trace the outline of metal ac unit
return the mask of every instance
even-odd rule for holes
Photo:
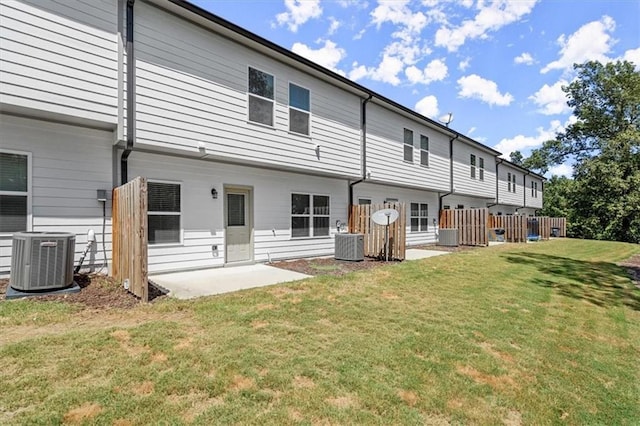
[[[443,246],[456,247],[458,246],[458,229],[439,229],[439,236],[438,240],[437,245]]]
[[[358,261],[364,261],[364,238],[363,234],[339,234],[341,233],[335,235],[335,259],[339,260]]]
[[[73,266],[75,247],[75,234],[59,232],[18,232],[13,235],[10,285],[13,289],[21,291],[28,291],[47,290],[63,288],[73,285]]]

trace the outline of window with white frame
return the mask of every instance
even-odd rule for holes
[[[371,199],[365,198],[359,198],[358,200],[358,204],[361,205],[371,205]]]
[[[413,131],[405,128],[404,131],[404,161],[409,162],[413,162]]]
[[[329,236],[330,208],[330,201],[329,196],[297,193],[291,194],[291,235],[293,238]]]
[[[479,160],[479,180],[484,181],[484,158],[480,157]]]
[[[512,192],[515,193],[516,193],[516,176],[515,172],[512,176]]]
[[[148,240],[149,244],[169,244],[181,242],[181,184],[179,183],[156,181],[148,181],[147,187],[148,195]]]
[[[507,175],[508,185],[508,192],[512,192],[512,175],[509,171]]]
[[[248,68],[248,119],[253,122],[273,126],[274,122],[274,76],[251,67]]]
[[[477,178],[476,177],[476,156],[473,154],[471,154],[470,157],[470,177],[473,179]]]
[[[428,137],[424,135],[420,135],[420,164],[425,167],[429,167],[429,139]]]
[[[307,89],[291,83],[289,85],[289,131],[305,135],[310,135],[310,91]]]
[[[536,181],[534,184],[534,198],[537,198],[538,196],[538,184]]]
[[[29,195],[29,188],[31,184],[29,181],[30,154],[25,153],[6,151],[0,151],[0,233],[10,233],[24,231],[28,231]]]
[[[534,197],[534,183],[532,180],[531,185],[531,196]]]
[[[411,202],[410,205],[410,226],[411,232],[421,232],[428,231],[428,204],[424,203],[415,203]]]

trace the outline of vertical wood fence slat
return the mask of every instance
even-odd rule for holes
[[[147,219],[147,183],[145,178],[138,177],[132,181],[113,190],[112,244],[113,248],[112,275],[118,282],[123,283],[127,279],[129,283],[129,291],[146,303],[148,299],[148,276]]]
[[[458,244],[462,245],[481,246],[486,246],[488,243],[487,229],[488,209],[483,208],[479,209],[467,209],[441,210],[439,216],[439,228],[444,229],[458,229]]]
[[[385,226],[375,224],[371,219],[371,215],[376,211],[387,208],[391,208],[396,209],[399,213],[399,218],[389,226],[389,258],[396,260],[404,260],[406,255],[406,208],[404,203],[384,203],[386,204],[366,205],[352,205],[349,210],[350,216],[348,221],[349,225],[349,232],[354,233],[360,233],[364,235],[364,244],[365,256],[383,258],[385,253]]]

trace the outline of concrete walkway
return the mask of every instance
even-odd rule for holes
[[[169,273],[149,276],[149,280],[169,291],[169,296],[181,299],[188,299],[237,291],[245,289],[260,287],[310,278],[311,276],[263,264],[255,264],[251,265],[205,269],[201,270]],[[448,252],[434,250],[406,249],[406,260],[417,260],[430,257],[449,254]]]
[[[170,296],[180,299],[189,299],[204,296],[226,293],[246,289],[266,286],[309,278],[309,275],[282,269],[262,264],[207,269],[203,270],[169,273],[149,276],[149,280],[168,290]]]
[[[444,251],[435,250],[415,249],[406,249],[405,260],[417,260],[437,256],[450,254],[450,252]]]

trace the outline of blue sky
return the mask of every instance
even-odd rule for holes
[[[455,1],[419,0],[366,1],[348,0],[190,0],[195,4],[271,41],[310,59],[435,120],[453,112],[452,128],[508,155],[512,150],[520,150],[525,156],[573,120],[561,87],[575,78],[571,64],[588,60],[610,61],[623,58],[632,61],[640,68],[640,0],[509,0],[487,1],[461,0]],[[551,170],[555,174],[571,175],[570,165],[562,165]]]

